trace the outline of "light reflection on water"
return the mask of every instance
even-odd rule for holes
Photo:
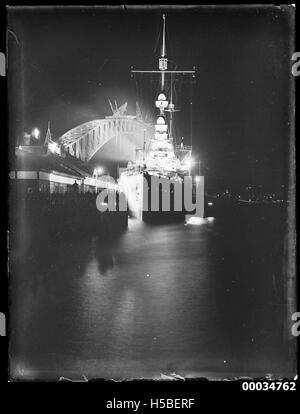
[[[181,375],[208,375],[213,377],[255,373],[281,372],[287,369],[282,341],[282,318],[278,304],[281,299],[281,257],[277,251],[281,249],[282,232],[280,228],[271,232],[269,227],[263,228],[261,223],[252,222],[250,231],[246,220],[241,219],[238,226],[226,220],[212,219],[203,222],[200,226],[173,224],[156,226],[130,220],[128,230],[120,236],[104,240],[86,239],[49,246],[43,254],[33,252],[31,262],[22,267],[22,282],[15,298],[14,319],[17,333],[14,346],[15,361],[12,368],[17,374],[20,366],[26,366],[24,377],[34,374],[40,378],[57,378],[62,375],[112,378],[135,377],[157,377],[162,372],[175,372]],[[278,282],[274,289],[274,272]]]

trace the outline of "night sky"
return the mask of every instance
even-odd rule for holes
[[[196,69],[196,82],[192,86],[193,108],[193,157],[201,160],[202,171],[212,186],[233,187],[250,184],[261,184],[271,189],[287,183],[288,157],[292,118],[292,97],[291,62],[293,27],[293,8],[260,8],[208,7],[172,9],[134,8],[103,9],[95,8],[54,8],[10,9],[8,14],[9,98],[10,141],[15,142],[16,136],[37,126],[44,134],[49,119],[53,134],[57,137],[79,124],[111,114],[108,98],[121,104],[128,101],[129,113],[134,113],[136,99],[140,102],[142,112],[150,118],[154,113],[154,97],[157,87],[153,77],[138,76],[132,81],[129,67],[139,69],[157,69],[162,10],[167,14],[167,53],[172,65],[176,64],[178,69]],[[178,140],[183,136],[186,144],[190,143],[191,121],[191,84],[186,76],[183,81],[176,81],[176,105],[182,109],[176,115],[176,132]]]

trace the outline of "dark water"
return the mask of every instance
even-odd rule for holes
[[[19,378],[58,378],[62,376],[77,378],[84,374],[88,377],[108,378],[141,377],[159,378],[161,373],[175,372],[185,376],[231,377],[237,375],[250,375],[281,374],[290,372],[291,364],[285,330],[284,293],[283,279],[285,275],[284,249],[285,221],[281,213],[264,214],[256,212],[206,220],[199,226],[188,226],[180,223],[155,226],[130,220],[128,230],[120,235],[103,239],[80,237],[76,240],[46,240],[33,246],[27,245],[11,251],[11,263],[13,270],[11,285],[11,376]]]

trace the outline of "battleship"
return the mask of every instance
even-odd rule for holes
[[[130,215],[138,219],[145,221],[158,218],[183,220],[187,211],[184,202],[184,187],[185,177],[190,177],[192,157],[192,146],[185,146],[182,141],[178,146],[173,131],[174,114],[177,110],[173,101],[173,75],[187,75],[195,77],[195,68],[191,70],[169,70],[166,49],[166,15],[162,14],[162,42],[161,53],[158,63],[158,70],[131,70],[132,73],[159,74],[159,93],[155,102],[157,113],[156,123],[147,151],[144,144],[143,149],[134,161],[128,163],[127,168],[120,174],[119,181],[120,188],[126,196]],[[166,88],[167,79],[170,87]],[[168,100],[166,89],[170,95]]]

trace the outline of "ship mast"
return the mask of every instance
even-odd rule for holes
[[[165,48],[165,14],[162,15],[163,21],[163,36],[162,51],[162,57],[165,57],[165,51],[166,53]]]
[[[135,70],[131,69],[131,74],[138,73],[145,73],[160,74],[161,78],[160,92],[156,101],[155,102],[156,107],[159,109],[159,113],[155,127],[154,142],[154,146],[156,153],[155,158],[163,163],[170,165],[174,165],[174,151],[172,131],[173,116],[174,108],[172,92],[172,82],[173,80],[172,75],[177,74],[190,74],[195,78],[195,70],[168,70],[168,59],[166,53],[166,18],[164,13],[162,16],[162,43],[161,56],[159,57],[158,70]],[[165,80],[166,74],[171,74],[171,102],[169,103],[164,92],[165,88]],[[168,127],[165,122],[165,111],[170,112],[170,124],[169,135],[168,132]],[[154,165],[157,162],[153,160]]]
[[[173,89],[172,80],[172,73],[171,76],[171,83],[170,88],[171,86],[170,97],[169,109],[170,113],[170,127],[169,136],[170,140],[173,140],[173,135],[172,131],[173,125],[173,116],[172,116],[174,108],[173,102],[172,97],[173,99],[173,94],[172,87]]]
[[[165,22],[166,18],[164,13],[162,16],[163,22],[163,34],[162,49],[161,56],[159,59],[159,70],[134,70],[132,67],[131,72],[132,74],[137,73],[144,73],[161,74],[162,85],[162,89],[164,86],[163,82],[164,80],[165,74],[191,74],[194,78],[195,76],[195,69],[193,70],[166,70],[168,69],[167,64],[168,60],[166,56],[166,49],[165,28]]]
[[[162,48],[161,57],[159,60],[159,68],[161,71],[161,89],[163,92],[164,88],[165,78],[165,74],[164,72],[167,68],[166,48],[165,35],[165,14],[162,15],[163,23],[163,29]]]

